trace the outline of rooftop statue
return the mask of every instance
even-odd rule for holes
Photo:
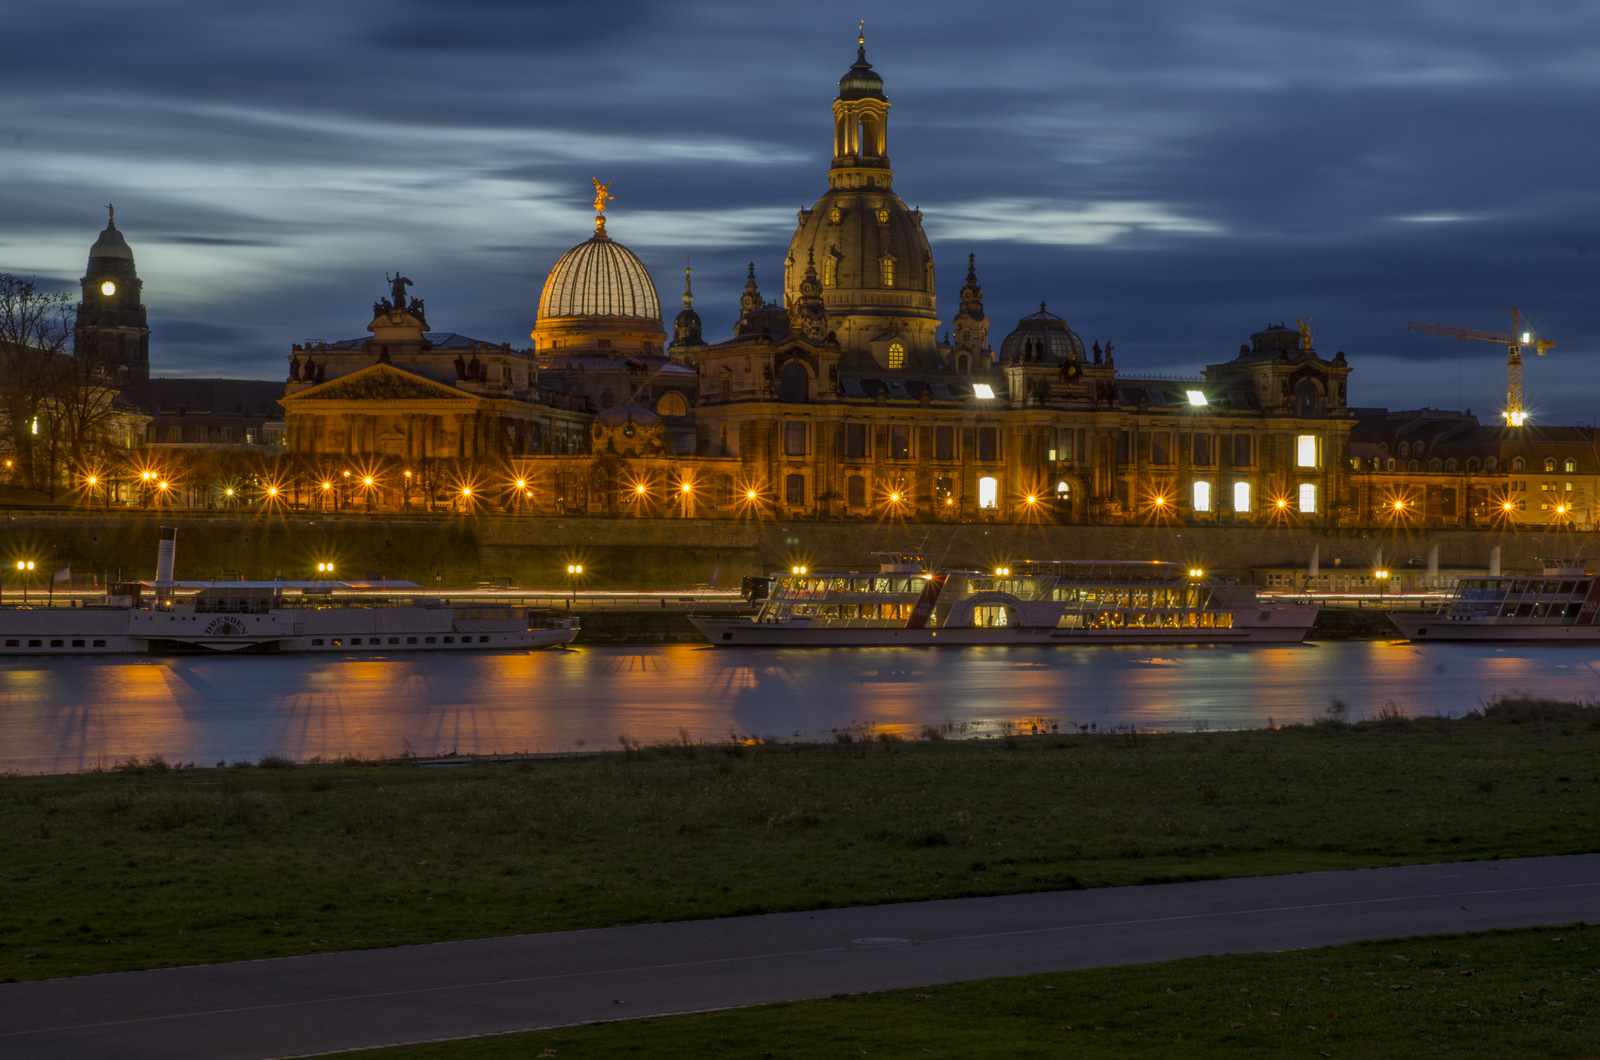
[[[610,183],[603,184],[596,178],[592,178],[595,191],[594,207],[596,211],[596,234],[603,234],[605,227],[604,211],[608,201],[615,198],[609,194]]]

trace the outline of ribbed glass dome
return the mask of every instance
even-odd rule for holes
[[[1084,359],[1085,349],[1081,338],[1070,329],[1066,320],[1047,311],[1041,302],[1040,311],[1021,319],[1017,327],[1002,340],[999,356],[1002,363],[1016,361],[1041,361],[1058,362]]]
[[[629,249],[601,234],[565,252],[549,274],[539,302],[538,315],[540,320],[563,317],[609,316],[648,319],[660,325],[661,315],[657,291],[645,266]]]

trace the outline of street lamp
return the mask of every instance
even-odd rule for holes
[[[1380,599],[1380,608],[1386,584],[1390,576],[1390,572],[1386,569],[1379,569],[1374,572],[1374,576],[1378,583]]]
[[[316,565],[319,576],[319,580],[325,580],[332,577],[334,570],[334,564],[331,562],[320,562]]]
[[[23,584],[24,594],[24,603],[26,604],[28,599],[27,595],[28,587],[29,575],[35,568],[35,563],[32,561],[24,561],[18,560],[16,566]]]

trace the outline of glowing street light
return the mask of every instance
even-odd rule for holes
[[[1010,576],[1010,567],[996,567],[995,572],[996,576]]]
[[[1205,571],[1201,568],[1197,567],[1188,569],[1188,577],[1195,579],[1203,578]]]
[[[803,565],[796,565],[792,567],[792,574],[797,575],[804,575],[808,573],[808,568]]]
[[[24,591],[24,603],[27,603],[28,583],[28,576],[35,568],[35,563],[32,561],[24,561],[20,560],[16,562],[16,567],[19,572]]]

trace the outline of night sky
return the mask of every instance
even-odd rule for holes
[[[994,343],[1043,299],[1088,341],[1112,339],[1123,371],[1188,374],[1226,358],[1266,323],[1308,318],[1320,353],[1350,356],[1352,403],[1498,410],[1504,394],[1503,348],[1405,332],[1407,318],[1463,323],[1518,304],[1558,347],[1526,368],[1527,401],[1543,422],[1591,422],[1600,383],[1600,164],[1600,3],[1352,0],[1331,4],[1163,0],[1060,3],[537,3],[490,0],[220,4],[213,0],[54,2],[9,7],[0,87],[0,268],[74,288],[111,201],[145,284],[155,374],[281,378],[290,343],[361,336],[388,270],[411,276],[434,328],[525,346],[543,278],[560,253],[592,232],[591,176],[613,183],[609,230],[651,267],[669,320],[677,310],[684,254],[693,254],[697,305],[713,342],[729,335],[748,260],[773,298],[796,212],[824,191],[836,82],[854,59],[856,18],[867,18],[868,56],[885,79],[897,193],[923,211],[938,263],[940,313],[950,319],[968,252],[977,253]]]

